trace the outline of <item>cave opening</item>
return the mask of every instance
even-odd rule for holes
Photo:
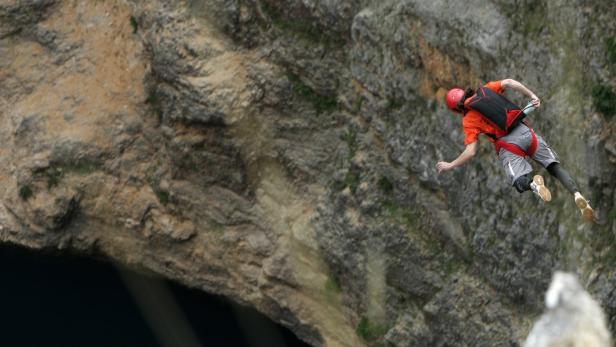
[[[0,285],[0,296],[2,311],[0,322],[3,332],[0,336],[0,344],[10,346],[244,346],[250,347],[308,346],[287,329],[275,323],[254,309],[236,304],[225,298],[186,287],[171,281],[152,277],[118,267],[108,262],[84,257],[31,250],[3,243],[0,247],[0,271],[2,278]]]

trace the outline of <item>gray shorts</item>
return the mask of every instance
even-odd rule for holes
[[[532,165],[523,157],[501,148],[498,156],[505,171],[512,184],[521,176],[525,175],[532,172]],[[550,147],[544,139],[540,135],[536,135],[538,141],[537,150],[531,158],[546,168],[553,163],[559,163],[556,153]],[[521,124],[509,134],[503,137],[502,140],[516,145],[526,151],[530,146],[532,139],[530,130],[525,124]]]

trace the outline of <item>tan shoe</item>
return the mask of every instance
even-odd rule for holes
[[[548,188],[545,186],[543,177],[540,175],[534,175],[533,180],[530,184],[531,190],[537,195],[545,202],[547,202],[551,201],[551,194]]]
[[[583,218],[589,221],[593,221],[594,219],[594,211],[590,206],[588,201],[578,192],[577,191],[574,195],[575,202],[577,207],[579,208]]]

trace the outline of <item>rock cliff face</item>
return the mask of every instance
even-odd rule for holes
[[[603,312],[597,303],[583,288],[573,274],[556,271],[545,297],[546,310],[539,320],[535,323],[528,337],[524,343],[524,347],[594,346],[599,347],[612,347],[610,335],[607,329]]]
[[[541,299],[554,268],[575,271],[606,311],[610,330],[616,333],[616,138],[613,133],[616,110],[616,14],[612,1],[552,1],[280,0],[122,1],[0,0],[0,197],[0,239],[34,248],[54,248],[98,255],[252,305],[315,346],[391,345],[396,346],[518,346],[541,311]],[[548,176],[555,200],[543,206],[530,194],[519,195],[508,185],[487,140],[482,142],[479,156],[463,168],[437,177],[434,165],[440,159],[452,160],[463,149],[460,119],[448,112],[441,101],[445,90],[453,85],[472,86],[504,77],[523,81],[541,97],[544,106],[531,117],[534,127],[548,140],[598,211],[600,224],[584,224],[567,192]]]

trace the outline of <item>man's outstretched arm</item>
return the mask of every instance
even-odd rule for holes
[[[524,85],[516,80],[510,79],[505,79],[500,82],[503,89],[512,89],[530,97],[535,107],[540,107],[540,99],[529,89]]]
[[[447,171],[457,167],[461,166],[475,155],[477,151],[478,147],[478,141],[468,144],[465,149],[456,159],[451,162],[438,162],[436,166],[439,174],[444,171]]]

